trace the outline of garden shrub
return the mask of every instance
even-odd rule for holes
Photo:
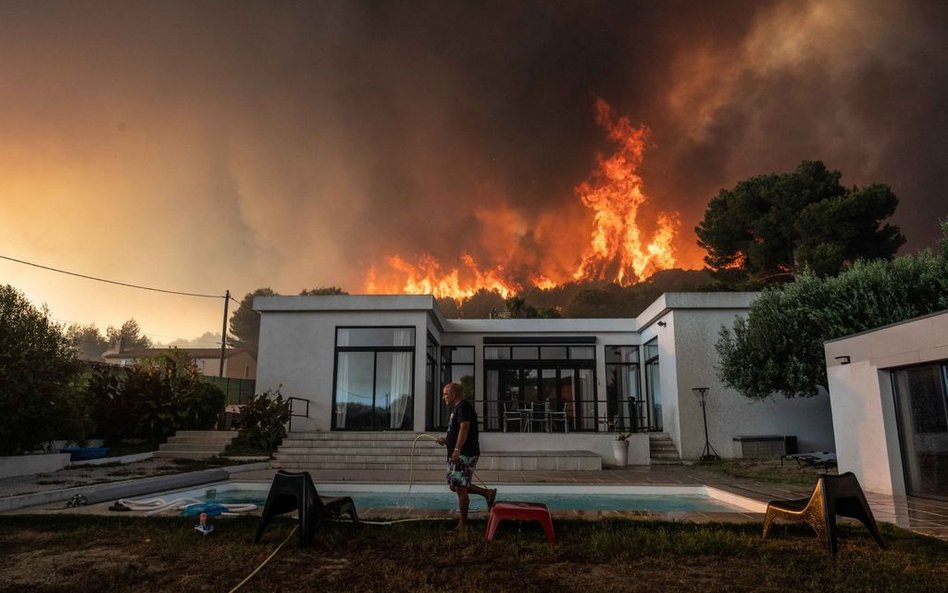
[[[251,445],[271,452],[280,445],[287,434],[285,425],[289,421],[291,410],[289,399],[284,399],[278,387],[275,391],[268,390],[261,394],[257,394],[250,398],[242,408],[235,422],[241,436],[241,440]]]
[[[226,403],[226,396],[220,388],[204,381],[194,362],[182,351],[173,348],[170,353],[151,358],[141,359],[123,372],[97,368],[89,379],[88,389],[95,404],[95,418],[99,436],[111,443],[128,438],[143,438],[156,444],[180,430],[205,430],[213,428]]]

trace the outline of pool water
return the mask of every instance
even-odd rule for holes
[[[552,510],[682,512],[761,512],[756,502],[704,487],[638,487],[604,486],[597,487],[518,485],[498,485],[497,501],[527,501],[544,503]],[[321,496],[351,496],[359,509],[380,508],[413,508],[443,510],[457,509],[457,497],[444,486],[416,485],[409,490],[406,484],[329,484],[316,486]],[[251,503],[264,506],[269,489],[269,483],[228,483],[180,494],[222,504]],[[482,497],[471,495],[471,512],[486,511],[486,504]],[[712,494],[721,494],[725,500],[715,498]]]

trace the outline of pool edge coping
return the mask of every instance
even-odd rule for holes
[[[268,462],[261,462],[189,472],[147,477],[113,482],[106,482],[4,497],[0,498],[0,513],[9,512],[31,507],[66,501],[77,495],[85,496],[88,504],[96,504],[105,501],[142,495],[164,490],[170,490],[202,485],[213,482],[230,481],[232,475],[254,470],[267,469]]]

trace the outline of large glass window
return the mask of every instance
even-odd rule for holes
[[[442,406],[440,395],[440,380],[438,360],[439,352],[438,343],[432,335],[428,332],[427,336],[426,359],[426,396],[428,404],[426,410],[426,425],[429,430],[436,425],[436,418],[438,411]]]
[[[413,422],[413,385],[415,330],[409,327],[360,327],[356,328],[337,328],[333,428],[367,430],[411,430]]]
[[[659,361],[659,351],[656,337],[645,344],[645,348],[646,400],[646,411],[647,423],[650,430],[662,431],[662,397]]]
[[[484,393],[485,411],[484,425],[486,430],[572,431],[577,430],[598,430],[595,386],[595,347],[590,345],[570,345],[566,343],[537,344],[485,345]]]
[[[452,382],[458,383],[461,387],[463,396],[469,401],[474,402],[475,389],[474,368],[474,346],[443,346],[441,350],[441,384]],[[446,429],[449,417],[449,411],[441,398],[440,385],[436,397],[437,401],[432,401],[433,416],[430,429]]]
[[[948,499],[948,363],[938,363],[892,371],[892,375],[907,492],[911,495],[943,499]]]
[[[607,401],[607,413],[617,430],[629,431],[647,428],[644,401],[640,396],[640,381],[639,350],[638,346],[605,346]]]

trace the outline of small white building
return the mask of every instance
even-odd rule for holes
[[[908,495],[948,499],[948,311],[825,342],[825,351],[839,471],[853,471],[866,490],[892,495]]]
[[[479,413],[483,446],[495,450],[592,450],[611,463],[611,446],[616,431],[634,431],[629,463],[649,464],[649,433],[668,433],[682,459],[697,459],[704,451],[705,439],[701,405],[692,388],[708,386],[707,421],[709,443],[722,458],[741,455],[739,437],[793,437],[801,451],[834,449],[828,396],[751,402],[717,381],[715,345],[722,326],[730,327],[736,317],[745,314],[757,293],[666,293],[635,319],[445,319],[432,296],[337,295],[256,297],[253,307],[262,314],[258,355],[257,392],[281,386],[282,394],[309,400],[308,418],[294,418],[293,431],[388,431],[441,432],[449,417],[440,399],[441,386],[448,381],[459,381]]]

